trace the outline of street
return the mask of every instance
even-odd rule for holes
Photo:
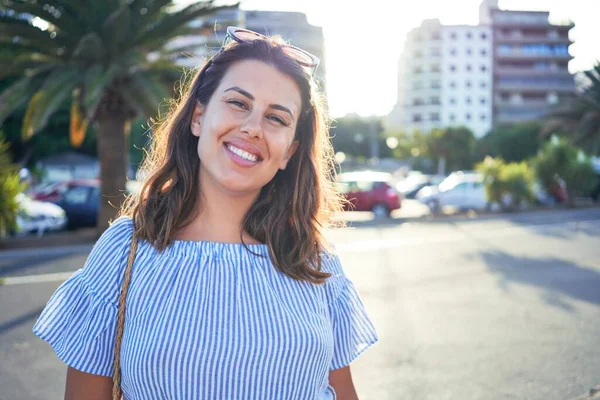
[[[352,227],[335,230],[331,234],[347,273],[355,283],[377,328],[380,341],[352,363],[354,380],[361,399],[490,399],[567,400],[581,395],[600,383],[600,208],[569,211],[544,211],[475,218],[451,218],[418,222],[377,223],[356,221]],[[83,265],[90,246],[80,246],[64,252],[25,252],[11,257],[0,257],[0,277],[5,278],[0,295],[0,399],[62,399],[65,368],[54,355],[50,347],[33,336],[31,328],[48,298],[65,277]]]

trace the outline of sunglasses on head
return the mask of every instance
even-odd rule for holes
[[[302,66],[311,69],[312,76],[314,74],[320,62],[319,58],[312,54],[295,46],[284,44],[283,49],[284,53],[292,58]],[[227,35],[225,41],[226,45],[228,38],[239,43],[251,43],[257,40],[267,40],[267,37],[259,33],[243,28],[229,26],[227,29]]]

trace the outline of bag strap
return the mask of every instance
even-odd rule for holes
[[[120,293],[117,320],[117,327],[114,351],[113,370],[113,385],[112,396],[113,400],[121,400],[122,395],[121,386],[120,355],[121,345],[125,322],[126,299],[131,277],[131,273],[135,258],[137,249],[137,235],[134,227],[132,236],[132,240],[127,261],[127,266],[124,273],[124,278]]]

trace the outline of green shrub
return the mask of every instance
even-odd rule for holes
[[[7,233],[16,229],[16,218],[18,210],[18,203],[16,199],[17,194],[21,193],[24,189],[24,185],[20,181],[18,171],[18,167],[11,162],[9,151],[10,144],[4,138],[3,134],[0,131],[0,237],[4,237]]]
[[[538,154],[534,161],[534,167],[538,178],[544,188],[549,191],[562,180],[566,183],[569,206],[574,207],[576,197],[589,195],[594,185],[596,179],[594,170],[590,160],[582,151],[563,138],[553,138],[553,140],[546,144]]]
[[[499,204],[503,210],[513,210],[519,208],[525,203],[534,201],[534,196],[533,192],[534,172],[526,162],[512,162],[507,164],[500,158],[495,158],[487,157],[484,161],[476,166],[476,169],[484,175],[484,184],[487,197],[489,202]]]

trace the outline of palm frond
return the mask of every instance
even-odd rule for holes
[[[0,37],[9,38],[14,42],[18,38],[17,40],[40,47],[58,48],[69,44],[65,41],[66,36],[58,33],[45,31],[28,23],[28,22],[13,16],[3,15],[5,16],[0,16]]]
[[[45,126],[49,118],[69,97],[74,87],[78,85],[81,79],[81,71],[73,68],[65,69],[61,68],[53,71],[49,75],[42,86],[33,96],[29,102],[22,126],[22,134],[24,139],[28,139]]]
[[[4,90],[0,95],[0,126],[4,123],[5,119],[9,116],[19,107],[27,102],[38,90],[41,86],[45,78],[45,74],[41,73],[40,74],[32,77],[27,76],[23,77]]]
[[[81,37],[71,55],[72,59],[77,62],[81,62],[90,64],[97,63],[102,63],[106,56],[106,51],[101,37],[95,32],[91,32]]]
[[[69,34],[76,35],[82,34],[82,26],[62,7],[61,2],[46,2],[40,3],[31,1],[19,0],[4,0],[2,5],[6,8],[22,14],[26,14],[38,17],[53,25],[62,31],[68,32]]]
[[[190,5],[177,12],[165,15],[154,23],[138,33],[138,35],[134,42],[137,46],[143,46],[150,49],[162,48],[166,42],[188,29],[187,24],[191,21],[200,17],[212,14],[220,10],[229,9],[238,7],[239,3],[231,5],[221,6],[216,7],[212,6],[212,0],[205,2],[198,2]]]

